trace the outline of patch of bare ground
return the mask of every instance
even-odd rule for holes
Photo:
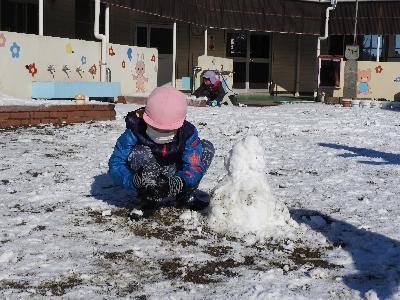
[[[73,275],[53,279],[40,282],[39,284],[35,285],[26,281],[12,281],[6,280],[0,281],[0,289],[10,289],[22,291],[34,290],[41,295],[45,296],[46,295],[62,296],[69,290],[77,286],[81,285],[83,281],[78,274],[71,274]]]

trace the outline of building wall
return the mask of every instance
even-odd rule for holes
[[[388,62],[400,62],[400,57],[394,57],[395,55],[395,35],[393,35],[389,37],[388,49],[388,53],[389,59],[388,57]]]
[[[191,76],[193,71],[193,67],[198,65],[198,57],[204,55],[204,47],[205,43],[204,40],[205,36],[202,28],[196,28],[196,26],[184,23],[178,23],[177,50],[177,77],[187,76]],[[225,30],[209,29],[208,32],[208,46],[207,55],[215,57],[226,57],[225,44]]]
[[[317,67],[317,37],[308,35],[281,34],[275,33],[273,35],[272,48],[272,74],[271,79],[277,86],[277,92],[293,94],[297,91],[301,93],[309,93],[313,92],[316,85]],[[296,82],[298,82],[298,86],[296,88]],[[296,70],[298,66],[300,70]]]
[[[97,42],[44,36],[42,37],[35,35],[10,32],[0,32],[0,93],[21,98],[32,98],[32,82],[96,82],[100,81],[101,42]],[[121,95],[148,94],[157,86],[158,54],[156,49],[114,44],[109,44],[107,48],[108,67],[112,73],[112,81],[121,83]]]
[[[271,79],[277,86],[277,92],[287,92],[294,93],[295,89],[296,77],[296,64],[297,56],[296,52],[297,46],[297,42],[296,35],[288,34],[273,34],[272,45],[272,70]]]
[[[382,98],[389,100],[400,100],[400,62],[383,62],[359,61],[357,68],[357,98],[377,99]],[[333,94],[334,97],[343,97],[343,84],[340,89],[336,89]]]
[[[294,94],[296,87],[297,49],[298,45],[296,35],[286,34],[272,34],[271,79],[278,84],[278,91],[286,91]],[[110,9],[110,43],[126,45],[134,45],[137,24],[149,24],[172,25],[172,20],[166,19],[113,6]],[[177,30],[177,51],[176,74],[177,78],[192,75],[193,67],[198,64],[198,57],[204,54],[204,35],[203,28],[184,23],[178,23]],[[45,35],[52,36],[74,38],[76,33],[75,0],[61,0],[53,1],[47,0],[45,10]],[[316,45],[316,37],[301,36],[300,49],[300,73],[299,92],[310,92],[314,89]],[[208,50],[208,55],[216,57],[226,57],[226,30],[208,29],[209,45],[214,44]]]
[[[129,44],[133,45],[134,43],[131,12],[130,10],[124,9],[117,7],[110,7],[110,42],[114,43],[125,44]]]
[[[300,65],[299,88],[299,93],[309,93],[313,91],[316,86],[317,70],[317,37],[315,36],[299,35],[298,37],[300,40]]]
[[[194,25],[186,23],[177,23],[177,51],[176,72],[177,78],[185,76],[191,76],[193,68],[198,64],[198,57],[204,54],[204,35],[203,28],[198,28]],[[122,44],[133,44],[135,39],[136,29],[137,24],[173,25],[172,21],[168,19],[164,19],[154,16],[116,7],[111,7],[110,20],[110,42]],[[225,30],[209,29],[208,34],[210,44],[214,44],[214,48],[207,51],[210,56],[225,57]]]

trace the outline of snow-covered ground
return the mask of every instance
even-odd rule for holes
[[[2,94],[0,94],[0,107],[3,106],[42,106],[63,105],[75,105],[76,103],[75,101],[69,100],[57,100],[35,99],[22,99]],[[86,103],[91,104],[110,104],[106,102],[93,101],[89,101]]]
[[[263,240],[244,239],[215,232],[208,226],[209,216],[165,207],[153,217],[136,223],[128,222],[127,213],[134,199],[133,195],[114,185],[107,175],[107,162],[117,138],[124,130],[124,115],[138,106],[117,104],[117,120],[59,127],[48,126],[27,129],[1,130],[0,195],[0,299],[40,299],[61,296],[66,299],[103,299],[119,298],[144,299],[400,299],[400,145],[399,140],[400,112],[377,109],[349,109],[318,104],[299,104],[264,108],[191,108],[187,118],[197,126],[202,138],[212,141],[217,149],[214,161],[200,188],[210,192],[226,174],[224,159],[233,146],[249,135],[256,136],[261,143],[265,161],[265,178],[275,200],[288,208],[293,222],[291,230]],[[248,177],[244,176],[241,184],[245,187]]]

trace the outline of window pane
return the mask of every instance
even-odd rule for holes
[[[150,33],[150,47],[153,48],[157,48],[160,55],[161,54],[172,54],[173,50],[173,30],[170,28],[151,28]]]
[[[246,87],[246,63],[244,62],[233,62],[233,68],[234,72],[233,77],[233,88],[240,89],[245,89]]]
[[[243,33],[228,33],[227,36],[227,47],[226,52],[228,57],[246,57],[247,55],[247,34]]]
[[[371,60],[376,60],[377,56],[377,49],[371,49],[370,52],[370,56]]]
[[[147,47],[147,27],[137,27],[137,38],[136,45],[140,47]]]
[[[372,34],[371,39],[372,45],[371,43],[372,48],[377,48],[377,43],[378,37],[377,35],[373,35]]]
[[[362,38],[362,42],[363,48],[370,48],[371,46],[371,36],[369,35],[364,35]]]
[[[400,35],[396,35],[395,38],[395,48],[400,49]]]
[[[253,58],[269,58],[269,46],[270,42],[269,40],[269,36],[264,34],[263,35],[259,34],[251,34],[250,37],[250,57]]]
[[[249,88],[252,89],[266,89],[268,88],[269,68],[269,64],[267,63],[250,63],[249,66]]]
[[[400,49],[396,49],[395,52],[395,57],[400,57]]]

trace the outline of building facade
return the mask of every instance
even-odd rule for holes
[[[210,56],[233,58],[234,70],[233,87],[240,92],[269,92],[273,86],[274,92],[301,95],[312,95],[316,91],[319,66],[317,55],[318,34],[283,32],[285,33],[247,30],[208,28],[207,33],[207,44],[205,41],[204,26],[177,20],[177,49],[176,72],[177,78],[191,76],[199,56],[206,52]],[[157,48],[159,53],[158,85],[169,84],[171,80],[173,41],[173,19],[119,6],[112,5],[110,9],[110,43]],[[49,36],[88,40],[94,40],[93,30],[94,22],[94,0],[44,0],[44,34]],[[37,33],[38,0],[0,0],[0,30],[30,33]],[[400,61],[400,34],[379,32],[369,34],[357,34],[357,42],[360,47],[360,60]],[[353,36],[339,33],[338,19],[332,21],[336,32],[321,42],[321,55],[332,55],[343,56],[346,45],[353,42]],[[324,14],[321,12],[321,35],[323,32]],[[325,84],[335,84],[333,80],[326,79]],[[104,31],[104,20],[100,24],[100,30]],[[103,14],[106,3],[101,5]],[[314,1],[294,1],[305,3]],[[326,4],[321,11],[325,11]]]

